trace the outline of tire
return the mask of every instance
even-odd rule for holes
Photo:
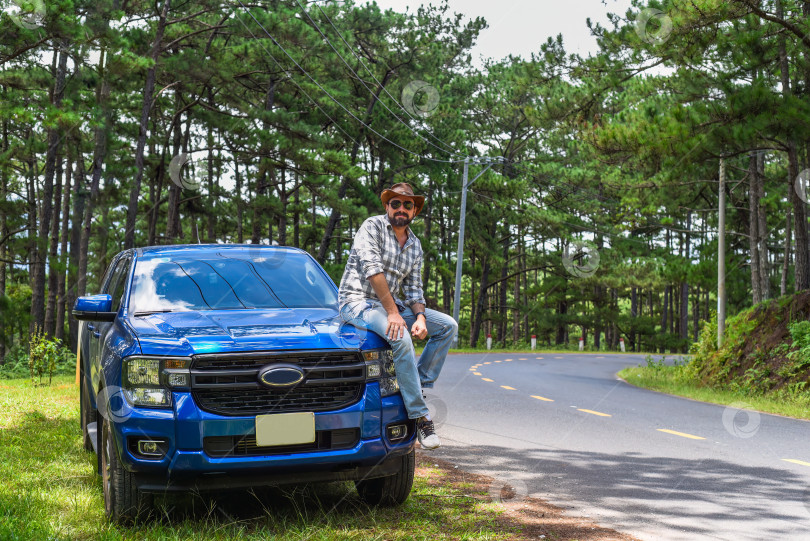
[[[83,446],[86,451],[93,451],[94,449],[89,432],[87,428],[90,423],[96,422],[97,418],[96,410],[92,408],[85,386],[84,374],[82,370],[80,381],[80,421],[83,437]]]
[[[134,474],[126,471],[120,461],[115,443],[112,436],[110,423],[109,419],[104,419],[99,432],[99,456],[106,515],[111,521],[121,524],[127,525],[146,518],[150,514],[152,506],[152,495],[142,493],[138,490]]]
[[[406,501],[411,491],[413,483],[415,466],[415,451],[411,450],[408,454],[401,457],[400,471],[396,474],[391,476],[355,482],[358,493],[361,499],[370,506],[395,506],[400,505]]]

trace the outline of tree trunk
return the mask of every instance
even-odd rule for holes
[[[788,188],[794,216],[795,242],[795,261],[794,265],[795,291],[801,291],[810,287],[810,263],[808,251],[808,231],[807,226],[806,203],[799,198],[794,187],[794,183],[798,176],[799,172],[797,147],[794,139],[789,136],[787,141],[788,155]],[[786,48],[786,39],[783,33],[778,39],[779,47],[779,60],[783,95],[786,100],[792,96],[789,68],[789,61]],[[782,0],[775,0],[776,16],[780,19],[784,18]]]
[[[244,204],[242,196],[243,185],[239,167],[239,161],[234,153],[234,167],[236,187],[237,224],[237,236],[239,244],[244,242],[243,231],[243,218]]]
[[[207,165],[208,212],[207,219],[207,242],[215,242],[215,221],[217,214],[216,206],[217,200],[216,193],[214,187],[214,137],[213,133],[214,127],[214,123],[209,123],[207,133],[207,144],[208,148]],[[208,98],[209,104],[213,107],[215,106],[212,89],[208,86]]]
[[[48,255],[49,266],[48,273],[48,289],[44,328],[46,333],[50,336],[55,336],[56,324],[56,309],[59,268],[61,264],[58,260],[58,250],[62,199],[63,165],[63,159],[61,155],[57,158],[54,192],[54,201],[49,238],[50,245]],[[62,145],[60,144],[56,152],[60,153]]]
[[[66,268],[68,260],[67,253],[70,201],[72,181],[72,160],[68,158],[65,173],[64,193],[62,211],[62,220],[60,240],[59,259],[59,271],[57,279],[57,300],[56,323],[55,337],[64,343],[66,299]]]
[[[508,275],[509,249],[509,243],[510,237],[507,233],[504,239],[503,256],[502,254],[503,262],[501,269],[501,281],[498,286],[499,290],[499,318],[497,336],[497,342],[505,344],[506,342],[507,311],[508,293],[508,281],[506,278]],[[504,223],[504,231],[508,233],[509,225]]]
[[[483,261],[482,274],[480,283],[477,303],[474,306],[474,314],[471,320],[471,329],[470,347],[475,348],[479,339],[481,326],[485,307],[487,302],[487,288],[489,280],[489,275],[491,267],[491,257],[485,256]]]
[[[636,351],[636,342],[637,340],[636,331],[638,312],[638,292],[636,287],[631,287],[631,309],[630,313],[631,319],[629,337],[630,347],[631,351]]]
[[[87,192],[85,185],[83,158],[80,140],[78,134],[74,139],[74,146],[76,154],[76,169],[73,190],[73,209],[71,219],[71,236],[69,252],[67,303],[68,309],[72,309],[79,294],[78,285],[78,273],[80,253]],[[68,343],[71,350],[76,351],[78,328],[78,322],[74,317],[68,317]]]
[[[429,252],[426,250],[423,267],[423,274],[422,278],[424,291],[428,291],[431,278],[431,262],[436,244],[431,238],[433,221],[432,219],[433,209],[432,203],[433,201],[433,182],[431,178],[426,199],[426,211],[423,218],[425,225],[425,232],[424,239],[426,244],[430,246]]]
[[[757,172],[758,210],[758,239],[759,245],[758,250],[760,261],[759,265],[761,286],[762,300],[768,300],[771,296],[769,253],[767,242],[768,237],[766,208],[761,204],[765,194],[764,190],[765,178],[764,162],[765,152],[757,152]]]
[[[294,174],[295,186],[293,207],[294,205],[293,216],[294,223],[293,226],[293,241],[296,248],[300,248],[300,191],[299,174],[296,170]]]
[[[161,49],[161,44],[166,26],[170,0],[163,0],[155,36],[150,54],[153,63],[148,70],[144,87],[144,92],[135,157],[136,173],[129,199],[124,242],[124,248],[129,249],[135,247],[135,224],[137,216],[141,187],[144,171],[144,153],[148,127],[148,122],[152,105],[156,80],[156,71]]]
[[[8,257],[9,251],[7,250],[8,238],[8,223],[6,210],[4,205],[0,203],[0,298],[6,294],[6,273],[7,265],[5,261]],[[7,170],[5,164],[0,164],[0,202],[7,202],[8,179]],[[5,338],[6,330],[2,319],[0,319],[0,365],[4,365],[7,345]],[[2,152],[4,153],[9,149],[8,132],[8,121],[5,117],[2,122]],[[2,93],[5,94],[5,88]]]
[[[752,153],[749,158],[749,168],[748,172],[749,180],[749,242],[752,296],[752,301],[754,305],[758,304],[762,301],[763,297],[761,288],[762,284],[760,276],[759,231],[759,210],[760,202],[759,197],[757,160],[756,153]]]
[[[166,244],[172,244],[181,236],[180,217],[180,206],[182,191],[181,187],[173,180],[169,185],[168,202],[167,207]],[[172,145],[172,159],[180,154],[183,142],[183,127],[182,118],[179,116],[173,130]],[[175,95],[175,108],[179,110],[182,107],[179,93]]]
[[[286,188],[286,169],[282,168],[280,172],[281,177],[280,184],[279,196],[281,207],[281,211],[278,218],[278,228],[279,232],[278,237],[278,244],[282,246],[287,246],[287,223],[288,201],[288,194]]]
[[[32,275],[31,322],[29,328],[29,334],[36,327],[42,328],[45,323],[45,281],[46,251],[51,230],[53,207],[53,188],[57,157],[62,137],[62,130],[58,126],[48,129],[45,175],[43,190],[40,195],[42,202],[42,211],[40,215],[37,243],[32,246]],[[59,43],[58,64],[56,70],[52,103],[55,109],[61,109],[65,86],[69,41],[63,40]]]
[[[787,279],[791,257],[792,219],[791,208],[788,208],[788,211],[786,219],[786,230],[785,235],[782,267],[781,271],[780,290],[780,296],[785,296],[787,293]]]
[[[339,221],[341,214],[336,204],[333,208],[325,228],[316,258],[319,263],[323,264],[325,260],[334,231]],[[379,96],[393,72],[389,70],[383,78],[375,94],[373,94],[365,115],[364,124],[369,125],[371,121],[371,117]],[[365,129],[361,128],[360,132],[353,145],[350,157],[350,163],[352,167],[356,164],[357,156],[361,142],[365,136]],[[349,177],[344,175],[338,188],[337,197],[338,202],[345,199],[349,184]],[[382,182],[382,175],[380,175],[380,182]]]

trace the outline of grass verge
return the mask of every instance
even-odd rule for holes
[[[417,473],[412,494],[404,505],[391,509],[369,508],[360,501],[351,483],[291,487],[209,496],[171,497],[158,502],[158,519],[126,529],[109,522],[105,517],[100,480],[95,473],[95,455],[81,448],[77,391],[71,376],[59,376],[51,386],[34,386],[28,379],[0,381],[0,539],[23,540],[99,539],[108,540],[192,539],[197,540],[245,539],[310,540],[450,540],[512,540],[535,539],[545,534],[547,539],[628,540],[626,536],[565,515],[561,511],[541,502],[543,510],[532,513],[526,502],[517,503],[520,513],[490,499],[487,477],[466,475],[450,465],[419,454]]]
[[[768,413],[803,419],[810,419],[810,394],[806,393],[798,394],[785,391],[763,395],[755,391],[747,390],[729,390],[702,385],[686,375],[688,372],[685,365],[667,366],[662,363],[648,363],[648,366],[622,369],[618,375],[629,383],[644,388],[701,401],[723,405],[733,405]]]

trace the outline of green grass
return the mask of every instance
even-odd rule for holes
[[[688,376],[688,371],[684,365],[666,366],[656,363],[650,363],[647,367],[626,368],[617,374],[629,383],[644,388],[702,401],[723,405],[735,404],[737,408],[743,404],[749,409],[803,419],[810,419],[810,393],[800,393],[778,392],[765,395],[750,391],[721,389],[702,385]]]
[[[0,381],[0,540],[93,539],[116,540],[200,539],[357,540],[453,539],[476,540],[508,539],[518,532],[502,516],[502,508],[464,487],[441,482],[442,471],[432,468],[420,468],[410,498],[398,509],[371,509],[360,502],[350,482],[238,493],[215,500],[196,496],[166,498],[158,505],[161,518],[132,528],[123,528],[109,522],[105,517],[100,479],[95,475],[95,455],[82,450],[78,421],[79,409],[76,389],[72,377],[60,376],[49,386],[39,387],[24,379]]]

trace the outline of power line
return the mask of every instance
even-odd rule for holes
[[[429,141],[420,134],[409,124],[404,121],[381,100],[375,95],[373,91],[349,64],[324,33],[318,25],[308,13],[299,0],[295,0],[302,11],[307,17],[314,27],[346,66],[349,70],[374,98],[378,102],[402,124],[423,141],[432,146],[441,152],[445,152],[453,156],[461,156],[460,154],[442,148]],[[332,26],[352,53],[359,59],[357,55],[335,27],[333,23]],[[375,82],[385,91],[385,87],[374,77]],[[322,9],[320,13],[324,13]]]
[[[307,72],[261,23],[246,7],[241,0],[237,1],[275,45],[292,61],[301,72],[305,75],[325,94],[356,121],[376,135],[393,146],[405,152],[413,155],[421,159],[442,163],[458,163],[464,160],[446,160],[424,156],[402,146],[386,137],[360,119],[330,93]]]
[[[364,68],[375,82],[390,99],[401,109],[402,109],[411,120],[418,121],[405,106],[400,103],[396,98],[389,93],[387,88],[377,79],[373,72],[362,59],[349,44],[343,36],[332,20],[319,4],[316,6],[332,27],[335,32]],[[453,147],[437,137],[427,130],[429,136],[444,146],[443,152],[447,152],[452,155],[463,156],[451,148]],[[386,109],[418,136],[436,148],[440,148],[434,144],[429,142],[420,135],[408,124],[403,121],[381,101]],[[352,72],[361,82],[368,89],[363,80],[348,65],[345,60],[343,60]],[[331,46],[331,42],[324,35],[324,37]],[[336,49],[332,46],[333,50],[340,56]],[[301,7],[302,11],[305,8]]]
[[[351,141],[355,144],[358,144],[356,140],[345,130],[317,103],[303,87],[296,82],[295,79],[288,74],[286,69],[280,63],[267,49],[264,45],[245,23],[239,15],[235,13],[236,17],[254,39],[258,40],[260,45],[265,52],[296,87],[321,111],[332,124],[337,128]]]

